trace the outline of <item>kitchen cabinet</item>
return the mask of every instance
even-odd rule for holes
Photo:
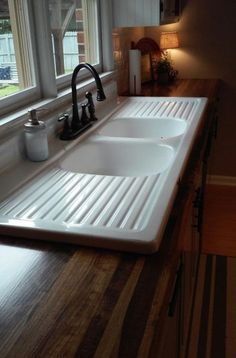
[[[180,0],[122,0],[118,1],[114,0],[112,1],[113,13],[113,27],[126,27],[149,26],[158,26],[161,24],[166,24],[178,21],[180,14]]]

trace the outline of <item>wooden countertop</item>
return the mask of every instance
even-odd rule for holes
[[[105,250],[84,248],[76,246],[2,237],[0,239],[0,357],[103,357],[145,357],[154,355],[161,330],[162,309],[167,305],[167,293],[170,289],[170,278],[176,266],[178,258],[178,245],[177,241],[178,231],[179,209],[185,199],[185,191],[183,187],[182,193],[177,196],[173,211],[166,229],[160,251],[150,256],[116,252]],[[206,96],[213,100],[219,85],[219,80],[178,80],[172,86],[160,87],[151,84],[143,86],[143,95],[179,96]]]
[[[185,97],[207,97],[210,99],[214,98],[216,93],[220,86],[220,80],[216,79],[190,79],[192,80],[186,79],[179,79],[168,85],[163,85],[161,86],[156,83],[158,82],[148,83],[142,84],[142,91],[141,95],[150,96],[171,96],[176,97],[174,96],[180,97],[178,96]]]

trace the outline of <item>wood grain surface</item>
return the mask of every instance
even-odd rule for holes
[[[0,237],[0,358],[57,357],[130,357],[156,357],[158,344],[162,331],[162,320],[167,307],[173,279],[179,255],[178,236],[179,224],[187,192],[183,187],[178,194],[158,252],[150,256],[132,254],[96,249],[89,249],[71,245],[51,243],[5,237]],[[215,80],[182,80],[165,89],[156,88],[156,85],[150,87],[145,94],[155,95],[167,91],[170,96],[207,96],[211,99],[215,95],[219,82]]]
[[[158,315],[162,307],[168,284],[168,278],[173,269],[174,257],[169,254],[169,262],[163,262],[164,255],[156,254],[149,257],[74,247],[69,245],[52,245],[45,243],[31,243],[29,246],[28,241],[17,240],[17,244],[7,238],[2,238],[0,252],[1,263],[0,274],[0,301],[1,305],[0,322],[0,357],[108,357],[112,356],[133,357],[138,356],[138,352],[148,352],[151,348],[158,319]]]
[[[192,329],[190,339],[188,358],[195,358],[199,357],[206,358],[232,358],[236,356],[236,331],[235,329],[236,315],[235,305],[236,295],[235,275],[236,271],[236,257],[233,258],[220,255],[208,255],[202,254],[200,258],[199,272],[198,272],[196,296],[193,313]]]

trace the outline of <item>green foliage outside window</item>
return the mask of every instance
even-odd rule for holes
[[[4,20],[0,20],[0,35],[8,33],[11,33],[12,32],[11,29],[10,19],[2,19]]]

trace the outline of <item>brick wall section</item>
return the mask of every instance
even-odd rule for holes
[[[79,56],[78,54],[79,59],[79,63],[84,62],[86,61],[85,50],[85,38],[84,29],[83,14],[83,10],[80,6],[80,8],[76,8],[76,16],[77,34],[77,38],[78,50]]]

